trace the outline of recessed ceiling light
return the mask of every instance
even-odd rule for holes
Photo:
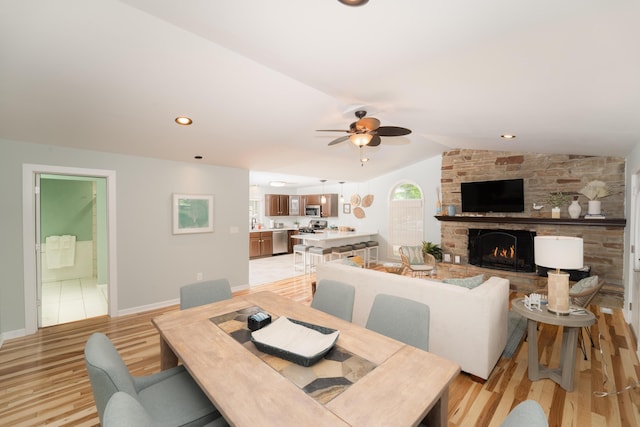
[[[501,135],[501,138],[506,139],[515,139],[516,137],[515,135],[511,134],[505,134]]]
[[[351,6],[360,6],[365,4],[369,1],[367,0],[337,0],[340,2],[346,5]]]
[[[287,184],[285,182],[281,181],[271,181],[270,184],[270,186],[275,187],[283,187]]]
[[[188,117],[184,116],[180,116],[176,118],[175,117],[175,122],[180,125],[187,126],[192,124],[192,119]]]

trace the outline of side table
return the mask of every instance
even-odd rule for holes
[[[592,325],[596,319],[595,315],[586,309],[576,308],[580,310],[584,310],[584,314],[557,315],[548,311],[546,304],[542,306],[541,311],[536,309],[530,310],[524,304],[524,298],[512,300],[512,308],[517,313],[528,319],[528,377],[532,381],[548,378],[557,383],[565,390],[571,392],[573,388],[578,335],[580,328]],[[556,369],[551,369],[539,364],[538,357],[538,335],[537,326],[539,322],[563,327],[560,367]]]

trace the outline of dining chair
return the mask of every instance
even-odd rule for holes
[[[378,294],[375,298],[366,324],[366,328],[382,334],[418,348],[428,351],[429,347],[429,325],[430,311],[428,305],[410,299],[384,294]]]
[[[436,260],[434,256],[428,253],[424,253],[421,244],[417,246],[400,246],[399,251],[403,267],[403,272],[409,271],[413,277],[420,276],[431,275],[436,265]]]
[[[217,279],[215,280],[211,280],[193,283],[188,285],[185,285],[180,288],[180,309],[182,310],[198,306],[232,298],[232,294],[230,285],[228,279]]]
[[[102,424],[103,427],[169,427],[174,426],[161,422],[155,422],[152,418],[137,400],[125,392],[116,392],[109,400],[106,406],[104,414],[104,420]],[[202,427],[219,427],[228,426],[228,424],[222,417],[206,424]]]
[[[537,401],[533,400],[525,400],[512,409],[501,425],[501,427],[547,427],[549,424],[543,409]]]
[[[203,426],[218,419],[222,416],[182,365],[161,372],[139,377],[132,376],[118,352],[106,335],[98,332],[91,335],[86,344],[84,353],[85,361],[100,422],[103,422],[106,406],[112,396],[119,391],[126,393],[137,401],[152,419],[162,421],[163,425],[188,426]]]
[[[355,288],[353,286],[337,281],[325,279],[319,281],[316,285],[316,290],[311,303],[311,307],[322,311],[350,322],[352,321],[352,315],[355,292]]]

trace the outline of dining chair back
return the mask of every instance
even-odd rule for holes
[[[156,373],[140,377],[132,376],[118,352],[107,336],[101,333],[93,333],[85,345],[85,361],[99,418],[102,424],[107,404],[115,393],[124,392],[136,400],[153,419],[163,420],[166,425],[175,425],[203,426],[218,419],[222,416],[182,365]]]
[[[153,427],[153,420],[139,402],[135,398],[124,392],[115,392],[109,400],[105,408],[102,426],[105,427]]]
[[[228,280],[226,279],[220,279],[198,282],[182,286],[180,289],[180,308],[181,310],[232,298],[231,288]]]
[[[312,299],[311,307],[348,321],[352,321],[352,315],[355,292],[355,288],[353,286],[337,281],[325,279],[318,282],[316,286],[316,291]]]
[[[384,294],[378,294],[375,298],[366,324],[366,328],[382,334],[418,348],[428,351],[429,347],[429,323],[430,313],[428,305],[412,300],[396,296]]]
[[[543,409],[537,401],[533,400],[525,400],[512,409],[501,425],[501,427],[548,427],[548,421]]]

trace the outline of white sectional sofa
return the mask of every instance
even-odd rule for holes
[[[331,279],[355,286],[355,297],[352,322],[365,326],[375,296],[380,293],[404,297],[427,304],[430,308],[430,326],[429,351],[458,363],[463,371],[483,379],[487,379],[505,348],[507,336],[509,280],[497,277],[485,278],[485,282],[472,289],[429,279],[416,278],[346,265],[337,261],[318,265],[316,280]]]

